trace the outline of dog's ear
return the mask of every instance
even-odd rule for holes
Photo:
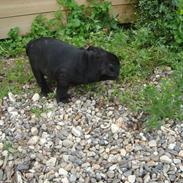
[[[98,49],[96,47],[92,46],[88,46],[86,49],[89,51],[97,51]]]
[[[91,51],[95,52],[99,54],[104,54],[102,53],[107,52],[101,48],[92,46],[89,46],[87,49],[87,51]]]

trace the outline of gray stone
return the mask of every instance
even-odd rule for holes
[[[68,147],[72,147],[73,146],[73,142],[71,140],[65,139],[62,144],[64,145],[62,146]]]
[[[114,175],[114,171],[109,171],[108,170],[107,175],[109,178],[113,178],[115,174]]]
[[[77,178],[75,175],[71,174],[69,178],[70,182],[74,182],[78,179]]]
[[[181,164],[181,160],[179,159],[173,159],[173,162],[176,164]]]
[[[156,140],[152,140],[150,141],[149,142],[149,146],[152,147],[156,147],[157,145]]]
[[[0,181],[4,181],[3,180],[4,175],[2,170],[0,168]]]
[[[109,155],[108,162],[113,163],[117,163],[121,161],[121,156],[119,154],[115,155],[111,155],[113,154]]]
[[[0,151],[2,151],[4,146],[3,143],[0,143]]]
[[[0,168],[3,164],[3,160],[0,159]]]
[[[22,163],[17,165],[16,169],[19,171],[25,171],[29,169],[30,167],[30,166],[29,162],[24,162]]]
[[[172,163],[172,161],[168,156],[164,155],[160,157],[160,161],[164,163],[168,163],[168,164]]]

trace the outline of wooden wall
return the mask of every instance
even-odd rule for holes
[[[25,34],[30,30],[31,24],[33,20],[37,15],[42,14],[49,18],[52,18],[55,11],[59,9],[59,7],[56,1],[57,0],[0,0],[0,39],[7,38],[7,34],[11,28],[18,26],[20,28],[20,32],[21,34]],[[119,16],[119,20],[121,23],[125,23],[132,22],[134,18],[134,1],[132,0],[111,0],[112,4],[112,11],[111,13]],[[80,4],[86,3],[86,0],[75,0]]]

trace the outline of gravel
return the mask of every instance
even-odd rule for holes
[[[172,182],[183,183],[183,125],[179,122],[168,123],[173,125],[166,125],[152,132],[146,132],[142,129],[135,128],[139,122],[137,116],[130,112],[116,100],[110,101],[106,101],[104,96],[98,96],[90,92],[81,95],[73,96],[70,103],[57,105],[55,98],[47,99],[40,97],[38,93],[30,93],[32,92],[19,95],[10,94],[2,100],[0,122],[0,182],[35,183],[115,183],[168,183]],[[109,87],[109,92],[104,95],[110,95],[112,89]],[[110,86],[110,82],[106,83]]]

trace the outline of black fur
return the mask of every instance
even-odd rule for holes
[[[30,63],[32,70],[37,82],[41,89],[41,93],[46,96],[50,91],[45,76],[49,79],[57,81],[57,87],[56,96],[57,102],[67,102],[69,97],[67,91],[71,85],[85,84],[93,82],[108,80],[114,80],[118,78],[120,68],[120,64],[118,59],[115,55],[100,48],[90,46],[86,49],[82,48],[77,48],[73,46],[52,38],[42,38],[30,41],[27,45],[26,52],[29,58]]]

